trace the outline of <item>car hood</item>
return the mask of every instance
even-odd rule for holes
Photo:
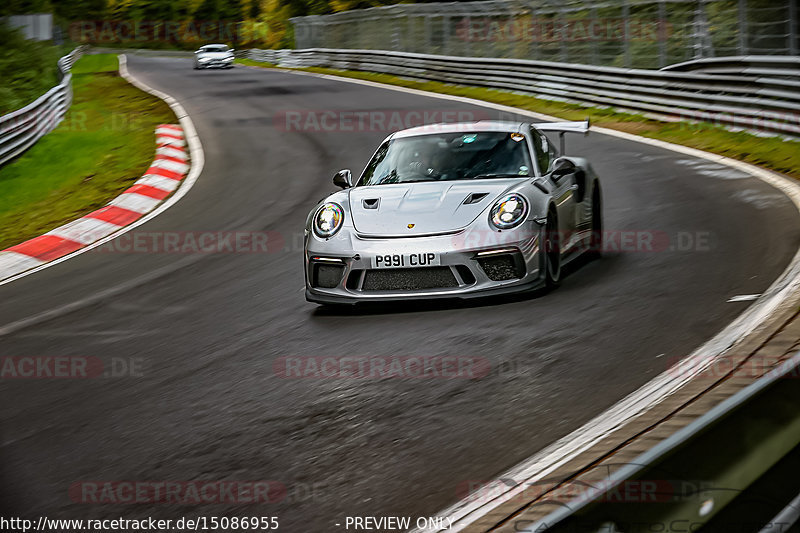
[[[426,182],[357,187],[350,190],[350,208],[355,228],[358,233],[373,236],[418,236],[457,231],[469,225],[503,193],[519,184],[524,179],[488,179],[479,180],[444,182]]]

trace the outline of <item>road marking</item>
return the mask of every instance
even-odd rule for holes
[[[746,294],[744,295],[740,295],[734,296],[727,300],[728,303],[732,302],[736,302],[751,301],[755,300],[761,296],[761,294]]]

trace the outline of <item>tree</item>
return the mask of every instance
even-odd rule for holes
[[[242,5],[240,0],[204,0],[194,13],[195,20],[241,20],[243,17]]]
[[[20,14],[45,13],[52,10],[49,0],[5,0],[0,3],[0,16]]]

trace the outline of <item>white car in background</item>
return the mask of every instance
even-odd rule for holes
[[[234,59],[234,50],[223,44],[209,44],[203,46],[195,52],[194,69],[217,68],[232,68]]]

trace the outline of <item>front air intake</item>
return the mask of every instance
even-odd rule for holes
[[[490,280],[495,281],[504,281],[522,278],[525,274],[526,270],[522,255],[518,252],[512,252],[493,255],[488,255],[476,258],[479,264]]]
[[[345,267],[341,264],[333,264],[317,263],[313,265],[312,274],[312,286],[319,288],[334,288],[338,286],[342,280]]]
[[[372,270],[366,270],[362,290],[364,291],[406,291],[454,288],[459,286],[458,282],[449,267],[428,267],[426,268],[399,268]]]

